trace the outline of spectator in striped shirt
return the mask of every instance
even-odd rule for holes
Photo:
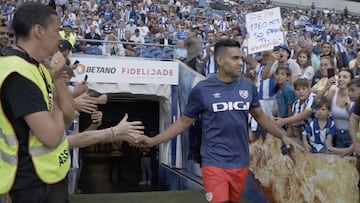
[[[267,116],[272,117],[272,110],[275,103],[275,99],[274,95],[275,95],[274,89],[276,82],[274,76],[272,76],[268,78],[262,74],[267,71],[264,70],[270,70],[271,67],[275,60],[276,60],[274,54],[273,56],[273,51],[269,50],[271,51],[266,51],[262,52],[259,58],[256,58],[251,55],[247,55],[246,60],[246,62],[250,65],[250,69],[251,69],[255,70],[256,84],[261,106],[263,110]]]
[[[332,145],[331,141],[333,136],[335,136],[336,131],[335,124],[330,115],[330,111],[331,107],[330,102],[323,98],[316,101],[316,117],[311,121],[309,125],[307,125],[302,133],[302,140],[305,148],[307,152],[316,153],[325,153],[329,150],[327,148],[329,145],[330,149]]]
[[[205,65],[205,76],[209,76],[217,73],[217,67],[215,63],[214,55],[213,54],[214,50],[214,46],[216,42],[216,39],[215,34],[213,31],[209,31],[207,37],[208,41],[203,49],[203,57],[202,59]]]
[[[306,126],[302,133],[303,143],[306,151],[313,153],[328,153],[340,155],[345,156],[351,155],[354,151],[354,146],[352,145],[348,148],[342,148],[334,147],[333,140],[336,135],[336,129],[334,121],[330,115],[331,111],[331,102],[325,98],[321,97],[316,100],[316,115],[314,119]]]
[[[304,78],[300,78],[294,82],[295,93],[298,99],[293,103],[292,108],[292,116],[285,118],[281,118],[276,121],[277,125],[280,127],[290,123],[289,128],[292,128],[290,132],[292,132],[294,137],[301,137],[301,133],[305,126],[314,118],[315,110],[315,101],[316,95],[313,93],[311,93],[310,82]]]

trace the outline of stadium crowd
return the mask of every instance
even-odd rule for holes
[[[58,13],[62,26],[60,33],[62,38],[69,41],[68,47],[74,52],[82,52],[88,54],[97,54],[168,59],[181,59],[193,69],[206,76],[217,73],[217,69],[213,55],[214,44],[221,39],[233,39],[241,42],[244,58],[243,73],[254,81],[258,89],[263,108],[267,114],[277,120],[278,125],[288,131],[289,135],[299,138],[309,152],[326,152],[349,156],[359,147],[350,136],[349,127],[349,120],[351,113],[360,114],[360,108],[354,106],[360,91],[360,82],[358,78],[360,71],[360,30],[357,16],[351,16],[345,6],[342,12],[338,12],[333,8],[319,9],[314,2],[307,9],[291,8],[281,8],[282,22],[282,30],[285,38],[284,43],[271,50],[253,54],[247,54],[247,36],[245,16],[249,13],[275,7],[271,1],[248,1],[239,4],[231,1],[217,2],[207,2],[207,7],[199,8],[200,1],[160,1],[156,0],[132,1],[122,1],[92,0],[88,1],[65,1],[45,2],[54,7]],[[317,114],[321,110],[327,110],[326,119],[320,122]],[[255,125],[251,127],[255,134],[262,132],[261,128]],[[7,4],[2,10],[10,10],[11,4]],[[211,9],[221,7],[222,11]]]
[[[78,0],[42,0],[44,4],[51,6],[57,11],[61,26],[59,33],[63,40],[60,49],[88,54],[109,55],[171,59],[178,59],[185,62],[193,69],[206,76],[215,74],[217,70],[213,54],[214,44],[221,39],[233,39],[239,41],[242,46],[244,58],[243,73],[255,82],[257,87],[262,106],[266,114],[274,118],[279,126],[283,128],[292,136],[301,140],[305,148],[311,153],[332,153],[344,156],[360,151],[360,145],[351,129],[352,122],[360,117],[360,106],[355,104],[360,94],[360,30],[357,17],[349,15],[346,6],[341,14],[333,9],[319,9],[313,2],[307,9],[291,8],[281,8],[282,20],[282,28],[285,39],[284,43],[270,50],[254,54],[247,54],[247,36],[245,15],[252,12],[274,7],[271,1],[262,0],[239,3],[227,1],[227,6],[222,5],[225,10],[215,10],[219,3],[208,2],[206,7],[199,7],[199,2],[190,0],[178,1],[145,0],[141,1],[93,0],[86,1]],[[0,47],[3,54],[16,39],[10,26],[13,14],[22,1],[11,0],[2,2],[1,9],[3,19],[0,26]],[[252,122],[251,128],[254,136],[263,134],[261,127]]]
[[[62,37],[71,43],[73,52],[81,52],[93,54],[100,54],[126,56],[138,56],[154,58],[180,58],[190,62],[200,50],[206,52],[205,46],[208,42],[208,33],[214,33],[215,41],[224,38],[238,38],[246,48],[246,37],[245,14],[273,7],[271,1],[260,0],[256,1],[245,1],[240,4],[230,1],[208,1],[206,7],[198,7],[200,1],[176,1],[172,0],[168,1],[161,0],[127,1],[90,0],[86,1],[75,0],[71,1],[57,0],[43,0],[42,2],[51,6],[57,11],[62,27],[60,33]],[[290,48],[294,50],[299,41],[305,41],[308,46],[313,45],[314,49],[314,54],[319,55],[319,44],[325,41],[331,43],[336,52],[346,52],[347,60],[355,58],[358,41],[359,27],[355,18],[349,15],[346,7],[342,13],[336,12],[334,8],[330,9],[318,9],[314,3],[308,9],[288,8],[281,8],[284,31]],[[23,1],[4,1],[1,7],[2,14],[6,23],[10,22],[16,7]],[[191,33],[201,40],[199,44],[188,38]],[[98,41],[82,41],[85,40],[105,40],[104,42]],[[161,46],[150,46],[155,44],[161,44]],[[291,56],[296,57],[293,50]],[[161,47],[168,48],[162,51]],[[177,46],[179,50],[174,51]],[[318,65],[314,68],[318,70]],[[197,60],[200,62],[205,60]]]
[[[153,58],[170,59],[174,58],[182,60],[195,70],[206,76],[217,73],[217,69],[213,55],[214,44],[221,39],[235,39],[241,43],[244,56],[243,73],[253,79],[257,86],[264,110],[277,121],[278,125],[288,131],[289,135],[299,138],[309,152],[326,152],[344,155],[351,155],[356,147],[352,143],[349,130],[349,119],[352,111],[360,112],[354,105],[359,95],[360,84],[357,78],[360,73],[359,33],[358,17],[350,16],[346,6],[341,14],[333,9],[319,9],[313,2],[308,9],[288,8],[281,8],[282,20],[282,27],[285,39],[284,43],[274,49],[250,55],[247,54],[247,37],[245,15],[252,12],[274,7],[270,1],[255,1],[241,3],[229,2],[221,4],[223,11],[215,11],[210,8],[219,6],[219,2],[215,3],[210,2],[206,8],[198,8],[198,1],[170,1],[166,2],[152,1],[111,2],[103,1],[98,2],[94,0],[74,6],[76,2],[63,6],[56,6],[63,27],[65,39],[69,39],[74,51],[112,55],[129,56],[139,56]],[[324,126],[318,119],[317,112],[323,107],[328,111]],[[98,41],[79,41],[85,39],[105,40],[105,44]],[[252,127],[257,135],[261,127]],[[153,46],[157,44],[162,46]]]

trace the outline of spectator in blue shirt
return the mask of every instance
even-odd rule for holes
[[[174,58],[183,61],[186,59],[187,55],[187,50],[184,46],[184,40],[177,40],[177,46],[174,53]]]

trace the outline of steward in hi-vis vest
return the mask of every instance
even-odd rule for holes
[[[18,167],[24,167],[25,164],[19,165],[19,156],[25,157],[27,156],[32,160],[27,160],[27,162],[32,162],[32,164],[27,163],[26,167],[33,167],[35,171],[33,176],[37,175],[40,180],[47,184],[52,184],[60,181],[64,179],[68,172],[70,164],[69,155],[68,144],[65,134],[60,144],[54,148],[48,147],[41,143],[37,138],[30,130],[22,133],[28,133],[27,143],[23,143],[25,140],[18,140],[17,131],[25,130],[12,125],[11,118],[7,117],[7,111],[4,107],[5,104],[1,103],[0,108],[0,175],[1,179],[0,184],[0,194],[5,193],[12,189],[17,175],[17,171],[23,171]],[[47,107],[48,111],[52,111],[52,97],[53,89],[51,76],[44,66],[40,64],[37,66],[26,59],[26,55],[14,49],[11,51],[17,54],[0,58],[0,96],[3,92],[3,85],[5,80],[14,73],[16,73],[32,82],[33,84],[37,85],[43,96],[43,100]],[[25,146],[27,145],[28,149],[19,149],[20,145]],[[2,97],[0,102],[4,102]],[[32,178],[37,180],[36,176]]]

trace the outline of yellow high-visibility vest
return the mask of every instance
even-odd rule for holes
[[[30,154],[35,168],[36,174],[42,181],[48,184],[52,184],[63,180],[67,174],[70,166],[68,142],[67,141],[65,133],[64,135],[61,144],[55,148],[50,148],[42,144],[31,131],[29,134],[29,140],[28,145]],[[14,183],[18,162],[18,152],[19,144],[13,127],[5,115],[0,100],[0,180],[0,194],[8,192]],[[52,105],[46,85],[48,84],[52,84],[51,76],[44,66],[40,64],[38,67],[17,56],[9,56],[0,58],[0,91],[5,79],[12,73],[16,72],[31,81],[38,86],[42,93],[44,101],[47,105],[49,111],[51,111]],[[43,81],[46,80],[47,84]]]
[[[76,39],[73,33],[72,34],[71,32],[69,37],[65,37],[65,32],[63,31],[59,31],[59,36],[60,34],[61,39],[68,40],[72,46],[73,47],[74,47],[76,40]]]

